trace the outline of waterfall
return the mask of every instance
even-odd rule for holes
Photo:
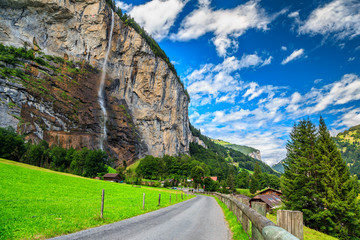
[[[103,150],[104,142],[106,140],[107,136],[106,121],[107,123],[107,112],[105,106],[105,93],[104,89],[106,73],[107,61],[109,53],[111,48],[111,44],[113,32],[114,22],[114,12],[112,11],[111,29],[109,37],[108,46],[107,50],[103,64],[101,79],[98,93],[99,101],[98,99],[102,112],[103,112],[102,131],[100,139],[100,149]]]

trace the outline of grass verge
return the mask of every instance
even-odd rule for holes
[[[21,163],[0,159],[0,239],[43,239],[75,232],[80,230],[114,222],[152,211],[192,198],[192,195],[182,200],[180,191],[146,187],[135,187],[128,185],[85,178],[69,174],[57,172]],[[101,197],[102,188],[105,190],[104,219],[100,219]],[[145,195],[146,204],[144,211],[142,207],[143,192]],[[161,193],[161,206],[158,206],[158,199]],[[169,203],[170,192],[172,196],[172,204]],[[174,194],[178,194],[177,202]]]
[[[304,233],[304,240],[335,240],[338,238],[333,237],[317,231],[309,228],[305,226],[304,227],[303,229]],[[276,224],[277,220],[277,218],[275,215],[271,214],[267,214],[266,217],[270,220]]]
[[[233,235],[232,234],[232,239],[235,240],[247,240],[249,239],[247,235],[243,229],[241,224],[237,222],[237,219],[233,212],[230,211],[224,203],[220,201],[217,197],[214,197],[222,209],[224,213],[225,218],[227,221],[230,229]]]

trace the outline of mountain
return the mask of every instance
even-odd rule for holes
[[[192,137],[189,129],[188,106],[190,99],[172,64],[154,40],[150,37],[131,19],[116,13],[114,7],[103,0],[77,1],[32,0],[2,0],[0,4],[0,40],[1,46],[0,69],[0,127],[11,126],[35,143],[43,139],[52,144],[56,144],[67,148],[72,147],[77,149],[85,147],[92,149],[102,147],[116,160],[115,167],[125,161],[129,163],[148,154],[155,156],[185,154],[189,153],[189,144]]]
[[[346,161],[351,173],[357,175],[358,179],[360,179],[360,125],[356,125],[358,126],[351,127],[350,129],[343,132],[337,134],[337,136],[333,138],[340,151],[343,158]]]
[[[202,134],[201,131],[195,128],[190,124],[190,129],[194,138],[197,138],[201,144],[194,142],[190,144],[190,154],[199,160],[208,161],[207,158],[216,158],[221,160],[217,160],[220,166],[219,162],[223,163],[225,159],[229,164],[234,166],[252,171],[254,171],[256,162],[258,163],[262,171],[263,172],[276,175],[280,175],[265,163],[259,160],[253,158],[237,150],[231,149],[233,148],[228,148],[222,145],[217,143],[219,141],[214,141],[210,138]]]
[[[273,169],[281,173],[284,173],[284,165],[283,167],[284,160],[282,160],[276,164],[272,166]]]
[[[238,151],[255,159],[260,160],[261,160],[260,150],[258,150],[254,148],[242,145],[238,145],[227,142],[222,140],[218,140],[212,139],[212,141],[227,148],[230,148],[234,150]]]

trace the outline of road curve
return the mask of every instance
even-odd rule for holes
[[[197,196],[197,197],[181,203],[149,213],[114,223],[82,231],[73,234],[52,238],[55,240],[71,240],[75,239],[98,240],[102,239],[111,240],[170,240],[174,239],[189,240],[227,240],[232,238],[226,222],[224,218],[223,211],[217,203],[214,198],[205,196]]]

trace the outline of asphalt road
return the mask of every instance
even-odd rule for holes
[[[213,198],[205,196],[197,196],[196,198],[162,209],[111,224],[82,231],[73,234],[52,238],[55,240],[71,240],[75,239],[98,240],[102,239],[113,240],[117,239],[132,240],[212,240],[227,240],[232,238],[221,208]]]

